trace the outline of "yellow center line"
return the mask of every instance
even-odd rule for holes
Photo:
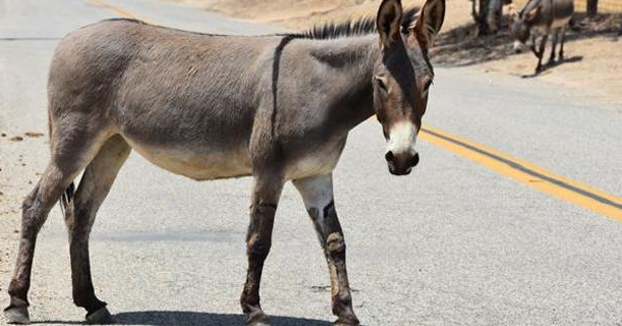
[[[568,178],[560,176],[541,168],[486,146],[459,137],[438,129],[426,125],[420,132],[421,138],[435,145],[485,166],[499,173],[546,193],[618,221],[622,222],[622,199],[590,186]],[[125,18],[140,19],[135,15],[101,0],[84,0],[108,9]]]
[[[435,145],[483,165],[499,173],[546,193],[618,221],[622,222],[622,199],[590,186],[568,178],[560,176],[541,168],[491,148],[459,137],[438,129],[428,126],[424,126],[419,134],[421,138]]]
[[[83,1],[89,2],[93,4],[107,9],[124,18],[134,19],[147,22],[146,21],[139,18],[135,15],[118,7],[108,3],[101,0],[85,0]]]

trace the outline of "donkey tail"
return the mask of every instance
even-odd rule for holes
[[[69,209],[73,208],[74,207],[69,207],[69,205],[73,205],[73,200],[75,192],[75,185],[73,181],[71,183],[61,196],[60,202],[60,206],[62,213],[64,217],[67,217],[67,213]]]
[[[62,213],[65,218],[67,217],[68,208],[70,204],[73,204],[73,199],[75,192],[75,183],[72,181],[66,190],[63,192],[59,201],[60,203],[60,208]],[[52,144],[53,130],[53,120],[52,111],[48,108],[48,131],[50,139],[49,143]]]

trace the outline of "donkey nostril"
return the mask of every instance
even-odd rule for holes
[[[385,160],[386,158],[387,162],[393,162],[395,158],[393,153],[392,151],[388,151],[385,155]]]
[[[411,167],[414,167],[419,163],[420,159],[419,155],[417,152],[413,157],[411,163]]]

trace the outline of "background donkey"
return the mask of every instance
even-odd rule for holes
[[[563,50],[566,28],[571,18],[574,11],[574,0],[529,0],[519,14],[514,11],[510,13],[512,21],[511,31],[515,39],[514,48],[515,52],[520,52],[531,34],[532,38],[532,44],[531,49],[538,59],[538,63],[535,71],[539,73],[542,69],[542,59],[549,34],[553,33],[553,40],[551,54],[549,63],[554,62],[555,56],[556,46],[561,33],[561,43],[559,53],[559,60],[563,60]],[[532,32],[535,31],[542,35],[538,48],[536,48],[536,40],[537,34]]]
[[[503,17],[503,6],[511,4],[511,0],[490,0],[488,4],[488,12],[486,18],[487,23],[491,33],[495,33],[502,27],[503,21],[502,23]]]
[[[198,180],[204,180],[252,175],[254,182],[247,239],[248,272],[240,302],[249,326],[267,325],[269,321],[260,306],[259,289],[263,265],[271,246],[271,237],[276,208],[285,182],[291,179],[302,197],[316,230],[330,270],[332,311],[338,318],[336,325],[359,325],[353,310],[346,268],[345,242],[333,199],[332,174],[351,129],[376,113],[388,144],[385,156],[390,172],[397,175],[406,175],[419,161],[415,142],[427,104],[429,88],[434,75],[427,53],[444,20],[445,0],[427,0],[416,22],[414,11],[404,13],[399,0],[383,0],[376,18],[325,26],[302,34],[238,37],[193,33],[153,26],[130,20],[109,20],[79,29],[63,39],[55,52],[51,65],[48,88],[48,106],[51,158],[39,182],[23,203],[21,238],[14,275],[9,285],[10,305],[4,311],[10,323],[28,323],[28,293],[36,238],[50,210],[62,195],[69,236],[74,303],[87,310],[87,322],[106,323],[112,320],[105,304],[96,297],[91,279],[88,240],[97,211],[108,193],[117,174],[132,149],[163,169]],[[75,194],[72,181],[85,170]]]

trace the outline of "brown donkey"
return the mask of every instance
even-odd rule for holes
[[[345,242],[333,200],[332,174],[351,129],[375,114],[381,123],[388,146],[385,154],[390,172],[396,175],[407,175],[420,159],[414,147],[434,75],[427,52],[444,19],[445,0],[428,0],[418,15],[412,10],[404,13],[399,0],[383,0],[376,20],[365,19],[340,25],[327,25],[302,34],[238,37],[193,33],[159,27],[124,19],[108,20],[77,30],[61,41],[52,60],[48,86],[51,159],[39,182],[23,204],[22,230],[15,272],[9,286],[10,306],[4,311],[9,323],[29,323],[27,296],[36,238],[51,208],[61,197],[69,235],[74,303],[87,310],[87,321],[93,323],[112,322],[106,304],[96,297],[90,274],[88,240],[96,213],[106,196],[118,172],[132,149],[163,169],[198,180],[252,176],[254,181],[247,239],[248,271],[240,302],[249,326],[269,325],[269,320],[260,307],[259,287],[264,261],[269,253],[275,212],[284,183],[291,180],[299,191],[317,232],[330,270],[332,310],[337,317],[336,325],[359,325],[353,310],[346,268]],[[84,170],[84,174],[74,194],[73,180]]]

